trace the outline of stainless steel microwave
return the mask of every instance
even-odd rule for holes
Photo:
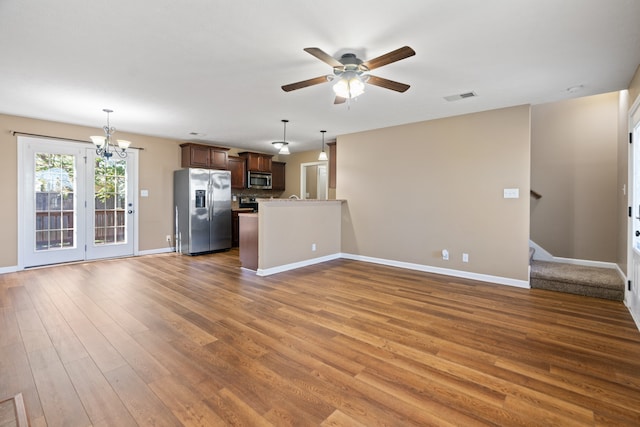
[[[247,188],[260,189],[272,189],[272,174],[267,172],[259,172],[249,171],[248,174],[247,184]]]

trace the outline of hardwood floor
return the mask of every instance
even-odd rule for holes
[[[194,257],[170,254],[43,268],[0,276],[0,399],[22,393],[32,426],[225,425],[365,426],[486,425],[514,426],[587,425],[640,425],[640,334],[623,303],[546,291],[513,288],[345,260],[340,260],[262,278],[239,268],[237,249],[224,253]]]

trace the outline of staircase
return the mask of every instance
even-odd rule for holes
[[[545,261],[531,259],[530,286],[534,289],[543,289],[575,294],[620,301],[624,299],[624,281],[615,269],[583,266],[579,265]]]

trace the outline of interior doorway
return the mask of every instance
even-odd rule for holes
[[[324,200],[328,199],[328,162],[324,161],[319,162],[301,163],[301,199],[315,199]]]

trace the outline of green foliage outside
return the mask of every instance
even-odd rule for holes
[[[109,199],[118,196],[118,199],[123,199],[126,193],[126,160],[110,160],[108,161],[103,158],[97,158],[95,165],[95,199],[104,203]],[[116,206],[120,208],[124,208],[124,206]]]

